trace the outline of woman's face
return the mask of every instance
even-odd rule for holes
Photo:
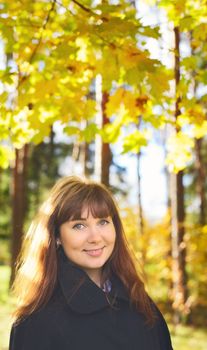
[[[102,268],[111,255],[114,248],[116,236],[114,224],[111,217],[99,218],[94,218],[86,208],[82,213],[80,218],[78,220],[70,221],[70,220],[64,223],[60,226],[60,240],[64,250],[69,259],[83,269],[89,276],[93,280],[99,285]]]

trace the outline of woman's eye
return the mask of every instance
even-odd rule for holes
[[[99,224],[100,222],[100,226],[101,224],[103,226],[108,224],[110,222],[107,220],[104,219],[100,220]]]
[[[73,226],[73,229],[80,230],[85,227],[84,226],[84,225],[80,223],[76,224]]]

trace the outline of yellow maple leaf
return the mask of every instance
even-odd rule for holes
[[[192,132],[195,138],[201,138],[205,136],[206,134],[207,136],[207,121],[203,121],[203,123],[201,124],[195,124],[193,127]]]
[[[128,69],[131,68],[138,66],[140,63],[144,63],[144,62],[147,58],[145,53],[144,53],[133,45],[129,44],[123,47],[123,49],[118,51],[118,58],[121,65]]]
[[[167,146],[168,152],[166,159],[166,163],[169,169],[169,171],[177,173],[185,168],[187,164],[192,158],[192,154],[193,154],[192,150],[194,146],[194,141],[191,137],[186,134],[183,133],[183,132],[179,132],[169,137]]]
[[[118,88],[114,94],[114,95],[110,96],[106,108],[107,115],[110,116],[121,112],[123,118],[125,115],[125,121],[136,121],[137,118],[140,113],[140,106],[137,94],[131,91],[123,89],[124,88]]]

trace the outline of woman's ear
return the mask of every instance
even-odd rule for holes
[[[57,238],[56,240],[56,244],[57,248],[61,245],[61,241],[60,238]]]

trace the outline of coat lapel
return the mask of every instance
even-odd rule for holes
[[[127,292],[119,278],[115,275],[111,276],[110,280],[111,282],[111,291],[107,294],[92,281],[85,272],[75,264],[68,259],[65,254],[62,248],[59,248],[58,253],[58,278],[61,289],[67,303],[73,311],[80,313],[87,314],[93,313],[98,311],[106,307],[109,307],[109,301],[114,302],[116,298],[120,298],[129,302],[129,298]]]

